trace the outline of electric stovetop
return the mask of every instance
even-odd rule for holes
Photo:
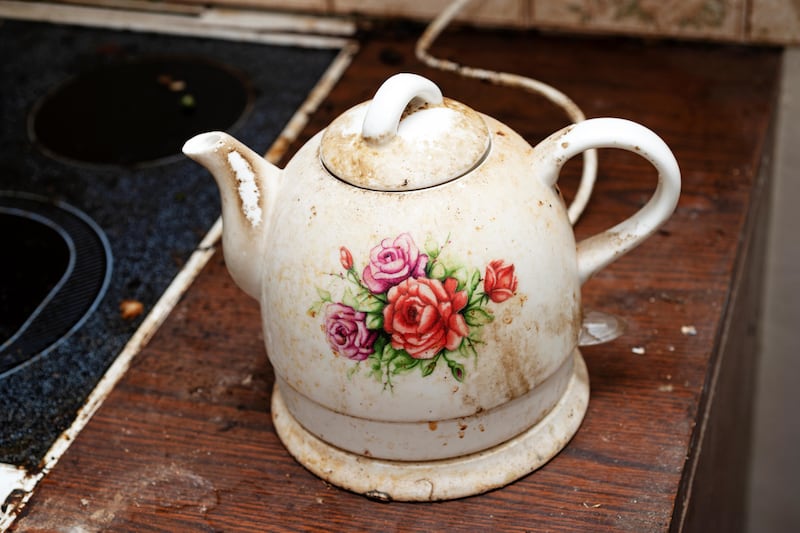
[[[179,154],[180,145],[193,134],[212,129],[228,130],[257,151],[265,152],[304,100],[339,50],[331,48],[307,48],[99,29],[0,19],[0,237],[0,426],[0,463],[35,471],[54,441],[71,423],[104,372],[115,359],[220,214],[216,185],[205,170]]]

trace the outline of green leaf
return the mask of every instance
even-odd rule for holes
[[[468,287],[468,292],[471,296],[480,283],[481,277],[480,271],[477,269],[473,269],[471,274],[469,278]]]
[[[390,363],[393,359],[406,352],[403,350],[397,350],[393,348],[390,342],[386,342],[383,350],[381,359],[386,364]]]
[[[428,235],[425,241],[424,246],[425,252],[433,262],[438,256],[440,251],[439,244],[435,241],[431,235]]]
[[[331,302],[332,300],[331,293],[328,291],[317,287],[316,290],[319,297],[323,302]]]
[[[436,279],[441,281],[445,280],[448,276],[448,272],[444,265],[441,262],[437,261],[430,265],[428,276],[432,279]]]
[[[482,303],[486,303],[484,301],[485,297],[488,300],[485,293],[480,291],[474,291],[470,297],[468,303],[468,307],[473,307],[482,305]]]
[[[320,300],[315,303],[308,309],[307,314],[312,317],[316,317],[319,313],[321,311],[322,307],[325,303],[325,302]]]
[[[384,335],[379,335],[376,339],[373,345],[374,351],[370,358],[374,357],[380,360],[385,346],[389,341],[388,337]]]
[[[464,314],[465,320],[469,326],[478,327],[482,326],[491,322],[494,320],[494,316],[486,311],[478,307],[468,309]]]
[[[370,375],[377,379],[381,379],[382,371],[382,364],[379,358],[371,355],[368,359],[370,366]]]
[[[403,350],[390,361],[390,370],[393,375],[408,371],[419,364],[419,360],[413,358]]]
[[[383,314],[380,312],[368,312],[366,319],[366,327],[371,330],[383,330],[384,321]]]
[[[355,296],[350,288],[346,288],[342,297],[342,304],[346,305],[354,309],[357,307],[358,302]]]
[[[385,306],[388,302],[388,298],[386,293],[381,293],[379,294],[373,293],[370,295]]]
[[[457,290],[462,290],[466,287],[470,279],[469,273],[467,269],[463,267],[459,267],[454,270],[450,272],[449,277],[455,278],[458,282]]]
[[[381,313],[386,304],[365,290],[358,293],[356,297],[358,301],[356,310],[368,313]]]
[[[435,370],[438,360],[439,356],[437,356],[432,359],[424,362],[421,364],[422,376],[425,377],[431,374]]]
[[[458,350],[458,354],[465,358],[473,357],[477,358],[478,354],[473,344],[469,339],[465,339],[460,346]]]

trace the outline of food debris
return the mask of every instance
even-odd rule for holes
[[[674,385],[670,384],[659,385],[658,390],[660,392],[672,392],[674,389]]]
[[[697,335],[697,331],[696,327],[692,325],[687,325],[689,326],[682,326],[681,329],[681,334],[689,336],[693,336]]]
[[[172,80],[167,86],[170,91],[175,92],[180,92],[186,89],[187,85],[185,81],[181,80]]]
[[[140,301],[131,299],[126,299],[121,301],[119,306],[120,312],[120,316],[125,320],[130,320],[135,318],[142,314],[144,310],[144,305]]]
[[[633,353],[637,355],[643,355],[647,352],[645,348],[640,346],[636,346],[631,349],[632,353]]]
[[[185,94],[180,98],[180,103],[181,107],[186,108],[193,108],[197,105],[194,96],[191,94]]]
[[[586,508],[598,508],[602,506],[603,505],[599,503],[595,504],[590,504],[587,502],[583,502],[583,506]]]
[[[169,90],[173,92],[180,92],[186,89],[187,85],[186,81],[179,79],[174,79],[171,75],[167,74],[162,74],[156,77],[157,83],[165,87]]]

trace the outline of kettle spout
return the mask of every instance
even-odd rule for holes
[[[226,263],[232,277],[239,287],[254,298],[259,299],[261,288],[261,269],[268,225],[279,183],[280,170],[243,144],[224,132],[210,132],[197,135],[185,143],[182,153],[210,170],[219,187],[222,204],[223,232],[223,246]]]

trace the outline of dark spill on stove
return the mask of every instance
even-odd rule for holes
[[[50,333],[16,351],[0,353],[0,462],[35,468],[58,435],[68,427],[105,370],[117,356],[219,214],[219,199],[214,181],[201,167],[177,155],[182,142],[198,131],[225,128],[259,152],[265,153],[339,50],[299,48],[0,20],[0,190],[6,206],[0,217],[3,257],[10,248],[20,250],[15,269],[28,272],[0,273],[5,292],[0,291],[1,343],[23,339],[26,330],[46,324]],[[124,299],[142,302],[145,313],[131,319],[122,318],[118,307]],[[86,291],[58,300],[64,295],[81,264],[88,266],[81,282]],[[98,80],[100,89],[81,89],[80,80]],[[67,109],[49,108],[64,97]],[[113,84],[131,75],[121,86]],[[104,234],[109,249],[102,248]]]

